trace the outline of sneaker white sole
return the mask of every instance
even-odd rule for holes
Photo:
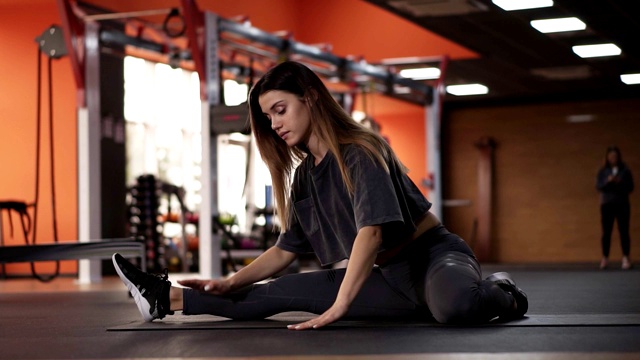
[[[118,265],[115,258],[115,253],[112,257],[112,261],[115,269],[118,275],[123,282],[127,287],[129,291],[133,297],[136,304],[141,314],[146,322],[151,322],[155,317],[150,314],[150,305],[142,295],[135,285],[123,274]]]

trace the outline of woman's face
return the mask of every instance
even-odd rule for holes
[[[286,142],[289,147],[292,147],[302,143],[307,143],[311,133],[310,118],[309,110],[305,102],[297,96],[289,92],[277,90],[273,90],[262,94],[259,98],[259,103],[263,113],[271,122],[271,128]]]
[[[617,152],[613,151],[609,151],[607,154],[607,159],[608,163],[612,166],[614,166],[618,164],[618,156]]]

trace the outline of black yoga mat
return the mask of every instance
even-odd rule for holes
[[[302,322],[310,319],[315,315],[302,312],[289,312],[273,316],[264,320],[238,321],[210,315],[184,316],[180,314],[149,322],[137,320],[108,328],[107,331],[151,331],[174,330],[259,329],[284,329],[288,325]],[[486,324],[474,325],[466,325],[462,327],[557,327],[614,326],[640,326],[640,314],[575,314],[553,315],[536,315],[532,314],[522,319],[507,322],[495,321]],[[457,325],[445,325],[432,321],[395,321],[373,320],[343,320],[330,325],[332,327],[349,327],[353,328],[378,327],[461,327]]]

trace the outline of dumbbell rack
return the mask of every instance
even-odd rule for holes
[[[159,210],[162,183],[152,175],[141,175],[136,180],[136,184],[129,189],[129,230],[130,236],[143,240],[146,248],[145,256],[147,267],[146,271],[153,272],[158,272],[167,267],[164,257],[163,232],[163,225],[159,220],[160,215]]]

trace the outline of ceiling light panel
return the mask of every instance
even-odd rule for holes
[[[423,68],[416,68],[406,69],[400,70],[399,75],[405,78],[410,78],[415,80],[419,80],[436,79],[440,77],[441,72],[439,68],[431,67],[427,67]]]
[[[550,7],[554,5],[553,0],[491,0],[495,5],[501,8],[506,11],[520,10],[537,8]]]
[[[633,74],[626,74],[620,75],[621,81],[627,85],[640,84],[640,73],[635,73]]]
[[[621,54],[621,49],[613,43],[606,43],[604,44],[585,45],[577,46],[573,46],[572,49],[574,53],[583,58],[601,57],[608,56],[616,56]]]
[[[458,96],[481,95],[487,94],[489,90],[485,85],[479,84],[465,84],[463,85],[452,85],[446,86],[446,92],[453,95]]]
[[[575,17],[569,17],[565,18],[561,18],[538,20],[534,20],[530,22],[531,26],[543,33],[551,33],[571,31],[578,31],[586,29],[586,24],[579,19]]]

